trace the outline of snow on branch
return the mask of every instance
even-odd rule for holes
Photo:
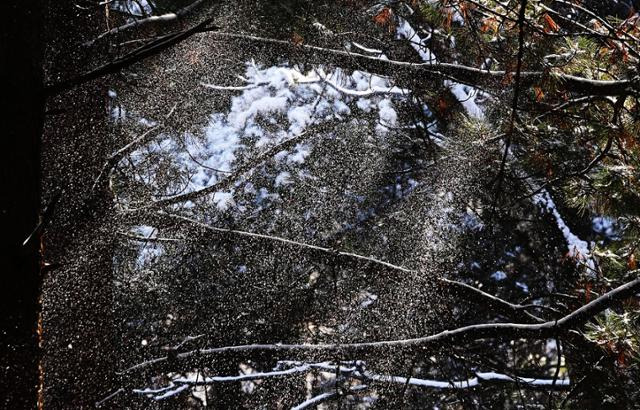
[[[422,39],[411,25],[404,19],[400,18],[398,26],[396,30],[399,38],[406,39],[424,62],[428,64],[438,64],[438,59],[427,46],[428,38]],[[446,79],[443,84],[448,88],[458,101],[462,105],[469,115],[481,120],[484,119],[484,111],[476,102],[476,98],[478,94],[478,90],[472,87],[467,86]]]
[[[416,378],[412,377],[408,379],[406,377],[381,375],[368,373],[363,374],[364,378],[376,381],[390,383],[407,384],[412,386],[436,389],[453,389],[453,390],[474,388],[480,386],[484,383],[496,382],[501,383],[517,383],[520,388],[545,388],[554,386],[560,389],[564,389],[570,386],[570,378],[557,379],[554,384],[554,379],[536,378],[513,376],[492,372],[478,372],[475,377],[464,380],[444,381]]]
[[[350,43],[352,44],[352,45],[361,50],[368,53],[380,55],[383,54],[383,51],[378,49],[369,48],[358,43],[354,41]]]
[[[596,270],[595,262],[591,254],[589,244],[575,235],[570,229],[560,214],[553,200],[547,190],[543,190],[542,192],[535,195],[534,198],[534,203],[538,204],[551,213],[555,220],[559,230],[560,230],[567,244],[569,255],[580,263],[583,263],[588,270],[588,274],[594,274]]]
[[[337,395],[335,391],[333,392],[327,392],[314,396],[307,400],[292,408],[292,410],[301,410],[321,403]]]
[[[172,383],[179,384],[185,384],[193,386],[200,385],[207,385],[224,382],[233,382],[250,381],[271,378],[275,378],[303,373],[312,369],[312,364],[301,364],[301,365],[284,370],[280,370],[268,372],[260,372],[250,373],[233,376],[223,376],[201,377],[194,376],[186,377],[182,377],[172,380]]]
[[[357,97],[368,97],[374,95],[380,95],[393,94],[402,96],[406,96],[410,94],[410,90],[401,88],[394,86],[390,88],[376,86],[372,86],[368,89],[364,90],[359,90],[349,89],[340,85],[337,82],[333,81],[321,71],[319,70],[318,74],[321,80],[334,89],[346,95]]]
[[[326,363],[328,362],[310,364],[309,366],[313,368],[323,370],[334,375],[338,370],[343,376],[352,377],[368,383],[372,382],[395,383],[404,385],[408,384],[416,387],[438,389],[462,389],[473,388],[489,382],[506,383],[517,383],[526,388],[537,388],[551,386],[558,386],[558,388],[564,388],[570,386],[570,382],[569,378],[558,379],[548,378],[537,378],[514,376],[493,372],[475,372],[475,377],[463,380],[437,380],[412,377],[408,378],[400,376],[386,375],[370,372],[365,369],[365,362],[361,361],[344,362],[340,367]],[[297,362],[289,362],[283,361],[279,363],[290,363],[297,364]]]
[[[156,23],[166,23],[175,21],[183,17],[188,14],[203,3],[206,0],[195,0],[193,3],[173,13],[166,13],[162,15],[152,16],[145,18],[137,19],[125,24],[111,29],[99,35],[94,39],[83,44],[86,46],[91,46],[101,39],[108,36],[117,34],[124,31],[138,27]]]
[[[325,392],[310,398],[307,400],[292,408],[292,410],[301,410],[318,404],[328,400],[338,395],[334,390],[333,392]],[[353,393],[365,390],[368,387],[365,385],[359,385],[353,387],[348,390],[349,393]]]
[[[364,90],[359,90],[347,88],[341,85],[337,82],[331,79],[329,75],[325,74],[322,69],[315,69],[315,75],[304,75],[292,69],[288,69],[286,75],[291,78],[290,84],[309,84],[323,82],[342,94],[355,97],[368,97],[374,95],[382,95],[393,94],[402,96],[406,96],[410,94],[410,90],[394,86],[389,88],[377,86],[372,86],[368,89]],[[262,86],[268,85],[270,82],[263,82],[259,83],[252,83],[242,86],[228,86],[205,83],[200,84],[207,89],[227,91],[244,91],[253,89]]]
[[[494,372],[475,372],[474,377],[460,380],[439,380],[381,374],[367,371],[365,362],[358,360],[347,362],[341,362],[339,366],[328,362],[309,363],[290,361],[279,361],[274,370],[267,372],[258,372],[229,376],[199,377],[199,374],[175,378],[165,387],[153,389],[149,388],[132,390],[135,394],[146,395],[156,400],[162,400],[179,394],[189,387],[210,385],[221,383],[251,381],[299,375],[315,370],[325,373],[330,376],[339,374],[346,379],[355,379],[368,384],[375,383],[386,383],[408,385],[418,388],[444,390],[457,390],[474,388],[487,384],[493,384],[516,383],[520,388],[535,389],[550,389],[563,390],[569,388],[571,384],[569,378],[539,378],[515,376]],[[335,392],[327,392],[313,397],[294,408],[304,408],[310,405],[335,396]],[[367,385],[358,385],[349,390],[353,392],[364,389]]]
[[[202,86],[208,89],[226,91],[244,91],[254,89],[260,86],[268,85],[267,81],[262,83],[254,84],[248,84],[244,86],[226,86],[218,85],[207,83],[201,83]]]
[[[162,394],[154,396],[154,400],[159,401],[167,399],[174,396],[178,395],[188,389],[190,387],[187,385],[182,385],[174,389],[170,390],[169,390]]]
[[[357,66],[371,73],[396,76],[401,79],[405,73],[408,78],[412,78],[418,73],[429,73],[447,79],[455,78],[457,82],[471,86],[494,87],[501,84],[502,80],[516,74],[511,71],[493,70],[453,63],[435,62],[416,63],[403,61],[391,60],[369,55],[305,44],[297,45],[288,41],[229,32],[212,32],[211,37],[231,38],[253,42],[274,45],[293,50],[311,61],[315,60],[326,64],[328,59],[334,64],[346,67]],[[593,79],[555,72],[551,73],[540,71],[521,71],[521,86],[528,86],[550,76],[556,79],[559,87],[568,91],[586,95],[625,95],[640,88],[640,77],[622,80],[603,80]]]

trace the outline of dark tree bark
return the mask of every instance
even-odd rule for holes
[[[0,179],[2,187],[0,198],[0,315],[2,322],[0,338],[0,407],[10,409],[34,408],[36,404],[38,351],[36,329],[38,307],[39,273],[38,241],[32,241],[26,246],[21,245],[37,224],[39,204],[39,142],[41,134],[44,109],[44,101],[42,97],[42,6],[40,2],[32,0],[2,2],[2,36],[0,40],[2,80],[0,143]]]

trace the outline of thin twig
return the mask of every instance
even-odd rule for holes
[[[75,77],[52,84],[47,84],[44,88],[45,96],[52,96],[80,85],[104,76],[118,72],[144,59],[155,55],[185,40],[195,34],[215,30],[218,28],[209,26],[214,18],[208,18],[200,23],[189,29],[164,36],[140,47],[127,54],[97,68]]]
[[[188,14],[205,1],[206,0],[197,0],[189,5],[175,12],[156,16],[152,16],[145,18],[136,20],[114,28],[107,31],[99,35],[94,39],[86,42],[83,45],[88,47],[105,37],[117,34],[127,30],[146,25],[158,23],[167,23],[175,21],[183,17]]]

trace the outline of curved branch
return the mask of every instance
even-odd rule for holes
[[[513,338],[533,338],[542,339],[556,336],[561,333],[575,328],[609,307],[613,303],[635,295],[640,289],[640,277],[612,290],[584,306],[558,320],[535,324],[513,323],[488,323],[467,326],[451,330],[447,330],[430,336],[408,339],[346,344],[256,344],[193,350],[172,356],[171,361],[185,360],[196,357],[212,356],[213,357],[240,354],[263,353],[284,354],[288,356],[311,357],[320,354],[328,354],[348,356],[357,354],[382,352],[390,349],[401,350],[410,350],[442,345],[446,343],[450,345],[488,338],[508,339]],[[269,240],[338,256],[347,257],[375,264],[408,273],[414,273],[415,271],[373,258],[346,252],[341,252],[318,246],[266,235],[214,227],[180,216],[168,215],[175,219],[188,222],[214,232],[237,235],[257,239]],[[168,356],[154,359],[132,366],[121,373],[128,373],[170,361]],[[639,269],[630,273],[639,273]]]

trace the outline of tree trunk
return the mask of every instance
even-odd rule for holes
[[[39,288],[39,261],[37,240],[23,246],[23,242],[36,225],[39,206],[39,147],[44,109],[42,94],[42,50],[41,33],[42,21],[41,4],[33,0],[9,0],[2,3],[3,28],[0,43],[2,58],[2,86],[0,154],[0,176],[3,192],[0,197],[0,256],[2,261],[0,279],[0,316],[4,322],[0,336],[0,398],[0,407],[10,409],[34,408],[36,404],[38,346],[35,329],[38,307],[37,299]]]

